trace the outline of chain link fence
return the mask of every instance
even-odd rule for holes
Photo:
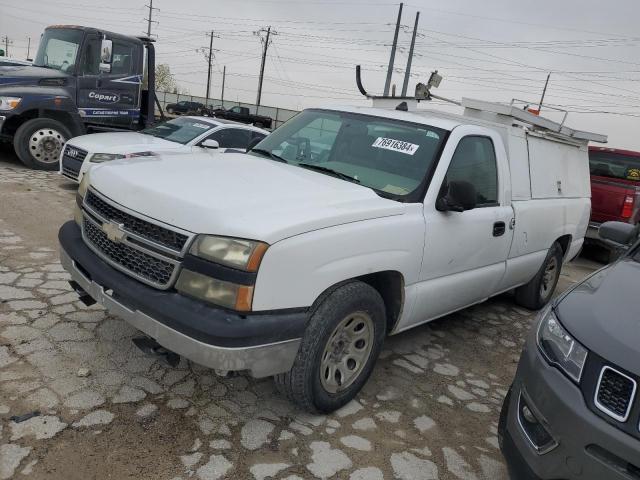
[[[221,101],[220,99],[210,98],[207,103],[205,97],[165,92],[157,92],[157,96],[162,108],[166,112],[166,105],[183,101],[199,102],[214,108],[222,106],[226,109],[236,106],[247,107],[252,114],[259,114],[273,118],[273,123],[272,128],[276,128],[297,114],[298,110],[293,110],[261,105],[257,108],[255,104],[239,102],[228,100]],[[158,110],[156,113],[159,114]]]

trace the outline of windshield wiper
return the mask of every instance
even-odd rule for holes
[[[256,148],[254,148],[249,151],[254,152],[268,156],[273,160],[284,163],[288,163],[288,161],[282,157],[275,154],[268,150],[264,149]]]
[[[301,162],[296,165],[300,166],[300,167],[328,174],[344,180],[359,184],[361,183],[359,179],[330,168],[318,165]]]

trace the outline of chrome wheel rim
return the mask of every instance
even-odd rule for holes
[[[552,294],[555,287],[556,279],[559,273],[559,266],[556,257],[552,257],[547,264],[544,271],[540,288],[540,293],[541,297],[545,300]]]
[[[349,387],[360,375],[370,357],[374,341],[374,325],[370,316],[364,312],[356,312],[347,316],[336,326],[326,344],[321,358],[320,373],[321,384],[328,393],[337,393]]]
[[[32,157],[36,160],[43,163],[53,163],[58,162],[61,151],[66,139],[59,131],[49,128],[42,128],[32,133],[29,139],[29,150]]]

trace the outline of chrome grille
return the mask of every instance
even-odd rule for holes
[[[146,239],[179,252],[182,250],[188,240],[188,236],[171,230],[139,218],[132,215],[108,203],[90,190],[87,194],[86,203],[89,207],[104,219],[110,221],[122,224],[125,229]]]
[[[623,422],[627,420],[632,407],[637,385],[635,380],[620,372],[608,366],[606,366],[602,369],[596,390],[595,401],[597,408],[616,420]]]
[[[118,243],[110,240],[100,227],[92,221],[85,217],[83,228],[86,240],[88,240],[88,244],[98,250],[105,257],[133,274],[138,278],[146,280],[146,282],[159,287],[165,287],[169,285],[176,269],[177,265],[168,261],[163,260],[123,243]]]
[[[78,148],[67,145],[64,150],[62,158],[62,173],[66,176],[74,180],[78,180],[80,170],[83,162],[86,157],[87,153],[86,151]]]

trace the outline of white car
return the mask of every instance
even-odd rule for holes
[[[581,249],[590,214],[590,189],[587,141],[607,141],[605,136],[578,131],[510,106],[464,99],[465,116],[432,111],[402,111],[371,108],[307,109],[273,132],[247,153],[218,154],[214,163],[207,154],[173,155],[119,161],[92,169],[79,185],[74,219],[60,227],[60,258],[83,302],[98,302],[168,349],[219,372],[244,371],[255,377],[274,376],[281,392],[307,410],[329,412],[352,400],[367,380],[387,337],[514,289],[516,303],[535,310],[550,302],[563,263],[573,259]]]
[[[117,159],[154,155],[161,152],[189,153],[202,147],[224,152],[228,149],[243,151],[251,144],[261,140],[271,132],[252,126],[215,118],[194,116],[186,116],[164,122],[139,132],[114,132],[90,134],[75,137],[66,142],[60,157],[60,174],[76,182],[81,182],[83,176],[93,165]]]

